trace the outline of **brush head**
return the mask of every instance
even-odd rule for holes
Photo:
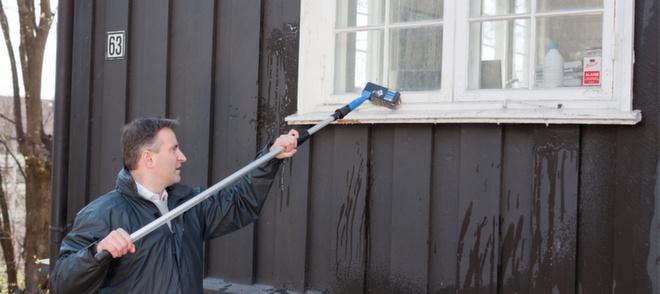
[[[385,87],[368,82],[363,91],[363,96],[365,92],[371,93],[369,95],[369,99],[373,104],[387,107],[391,109],[396,109],[400,105],[401,101],[399,92],[391,90]]]

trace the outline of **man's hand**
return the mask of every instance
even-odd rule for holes
[[[294,130],[289,130],[288,134],[279,136],[275,141],[269,150],[272,150],[277,147],[281,147],[285,150],[276,156],[277,159],[283,159],[291,157],[297,152],[297,140],[299,137],[298,131]]]
[[[129,235],[124,229],[118,228],[109,234],[97,244],[96,251],[100,252],[104,250],[109,252],[113,258],[118,258],[128,253],[135,253],[135,247],[133,242]]]

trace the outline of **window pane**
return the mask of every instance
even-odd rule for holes
[[[390,50],[390,69],[388,81],[389,87],[399,90],[412,91],[440,89],[441,83],[442,55],[442,45],[443,31],[442,26],[433,26],[429,27],[417,28],[394,29],[391,31]]]
[[[502,15],[528,13],[530,12],[530,0],[470,0],[470,13],[472,17]]]
[[[402,22],[428,20],[442,19],[443,15],[443,9],[444,1],[440,0],[392,0],[390,10],[392,14],[391,18],[392,22]]]
[[[367,31],[343,33],[338,33],[336,37],[335,62],[335,77],[334,86],[335,94],[359,92],[368,81],[378,84],[382,83],[383,61],[383,32],[379,30]]]
[[[600,86],[601,70],[602,26],[602,15],[581,15],[579,16],[559,16],[538,18],[537,29],[535,86],[544,88],[561,87]]]
[[[569,10],[590,9],[594,9],[603,8],[603,0],[537,0],[537,10],[540,12],[554,11]],[[630,1],[632,0],[625,0]]]
[[[529,19],[476,22],[471,24],[470,31],[470,40],[468,82],[468,88],[473,89],[518,88],[527,88],[529,84],[528,77],[530,25]]]
[[[379,25],[383,23],[385,7],[384,6],[385,0],[338,0],[337,4],[336,23],[338,28],[372,25]]]

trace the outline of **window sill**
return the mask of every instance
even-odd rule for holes
[[[590,124],[613,125],[634,125],[641,121],[642,116],[640,110],[626,111],[608,109],[604,110],[566,109],[541,109],[502,109],[480,110],[423,111],[419,110],[395,110],[377,111],[371,110],[363,111],[357,110],[349,114],[343,119],[335,122],[339,124],[363,124],[386,123],[493,123],[548,124]],[[328,117],[333,112],[311,112],[309,113],[295,114],[288,116],[285,120],[291,125],[305,125],[314,124]]]

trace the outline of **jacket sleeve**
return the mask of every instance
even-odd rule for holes
[[[241,228],[256,220],[266,198],[281,163],[280,159],[272,159],[241,178],[237,183],[220,191],[201,204],[202,212],[205,224],[204,235],[205,240],[221,236]],[[269,152],[269,144],[257,153],[257,158]]]
[[[52,273],[51,278],[52,293],[93,293],[98,292],[106,276],[109,266],[110,260],[100,263],[94,258],[96,242],[109,233],[108,226],[100,215],[88,207],[77,215],[72,231],[66,235],[62,242],[60,249],[60,254]]]

